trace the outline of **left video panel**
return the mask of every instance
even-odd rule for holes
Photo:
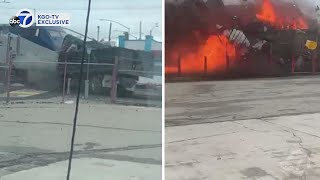
[[[162,35],[162,0],[146,1],[142,0],[112,1],[95,0],[67,1],[62,0],[48,1],[32,0],[25,2],[14,0],[0,0],[0,144],[0,178],[5,180],[26,179],[38,180],[47,179],[101,179],[124,180],[147,179],[160,180],[162,176]]]

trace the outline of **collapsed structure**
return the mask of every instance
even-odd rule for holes
[[[4,82],[8,84],[17,82],[40,89],[48,90],[52,90],[66,86],[66,79],[70,79],[70,84],[71,88],[76,87],[78,82],[83,49],[85,49],[85,59],[83,71],[85,75],[83,79],[89,80],[89,91],[95,94],[105,93],[111,90],[111,87],[117,86],[118,95],[132,95],[137,88],[140,77],[151,78],[157,73],[154,65],[158,58],[151,52],[134,50],[117,47],[112,47],[108,44],[103,44],[95,40],[88,41],[86,47],[83,47],[83,40],[68,33],[61,27],[42,27],[32,26],[28,28],[11,27],[7,25],[0,25],[0,82]]]
[[[275,75],[286,74],[293,71],[311,71],[312,67],[314,72],[317,68],[316,61],[318,50],[317,44],[318,40],[318,31],[317,22],[314,17],[305,15],[299,6],[291,1],[259,0],[254,1],[244,0],[233,1],[213,0],[186,0],[182,1],[167,1],[166,6],[166,75],[181,75],[192,74],[221,75],[219,74],[237,76],[250,75],[254,76],[261,75]]]

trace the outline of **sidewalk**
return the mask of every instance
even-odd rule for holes
[[[262,119],[254,119],[239,121],[220,122],[209,124],[201,124],[184,126],[170,127],[166,127],[166,180],[189,180],[193,179],[214,180],[298,180],[319,180],[320,174],[320,114],[303,114],[305,115],[285,116]]]
[[[161,170],[159,170],[159,165],[152,165],[136,163],[107,160],[98,159],[83,158],[79,159],[74,159],[70,178],[76,180],[102,179],[123,180],[161,180]],[[68,161],[63,161],[46,166],[23,171],[2,177],[1,180],[22,180],[20,179],[29,180],[61,180],[66,178]],[[136,173],[139,172],[139,174]]]
[[[73,180],[97,179],[128,180],[161,179],[161,137],[161,108],[126,106],[114,105],[98,103],[89,103],[81,102],[79,109],[79,113],[74,150],[74,159],[72,168]],[[0,141],[0,179],[13,180],[23,179],[28,180],[46,179],[51,180],[60,180],[66,178],[67,161],[69,155],[71,134],[74,112],[74,104],[46,103],[32,103],[30,100],[23,103],[6,105],[0,105],[0,128],[1,132]]]

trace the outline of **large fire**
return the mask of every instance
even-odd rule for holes
[[[224,69],[227,65],[226,58],[229,57],[230,62],[237,60],[235,47],[221,31],[214,28],[217,24],[222,25],[224,30],[228,30],[239,27],[240,29],[250,24],[254,19],[269,25],[278,30],[297,29],[308,29],[308,23],[300,9],[290,2],[277,0],[258,0],[253,4],[247,6],[246,10],[244,6],[239,6],[219,7],[221,11],[217,11],[217,9],[204,8],[198,9],[198,5],[193,5],[193,0],[185,0],[184,6],[178,7],[168,6],[170,11],[166,12],[166,18],[171,21],[166,21],[166,51],[166,66],[165,68],[166,74],[175,74],[180,71],[181,74],[204,73],[206,68],[208,73],[214,73]],[[194,34],[193,31],[200,31],[201,38]],[[191,12],[195,11],[194,14],[187,14],[187,9]],[[230,9],[239,10],[229,12]],[[205,65],[205,56],[207,60],[207,65]],[[245,32],[249,33],[250,31]]]
[[[205,72],[205,56],[207,60],[206,68],[208,72],[213,72],[226,66],[227,58],[228,57],[230,61],[234,60],[236,54],[234,45],[224,36],[212,35],[207,39],[205,43],[198,48],[195,52],[186,52],[176,53],[174,57],[178,65],[180,57],[180,69],[182,74],[195,73],[201,73]],[[174,67],[170,66],[166,66],[166,73],[174,73],[178,72],[178,67],[177,65]]]
[[[263,0],[262,5],[262,6],[258,8],[258,12],[256,16],[259,20],[263,22],[268,23],[273,26],[280,29],[306,29],[309,27],[308,26],[305,19],[298,13],[296,12],[299,12],[294,5],[290,5],[286,4],[285,8],[280,7],[282,6],[277,6],[273,4],[270,0]],[[286,14],[290,11],[295,13]]]

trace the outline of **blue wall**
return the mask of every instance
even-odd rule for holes
[[[145,49],[143,50],[147,51],[151,51],[152,47],[152,43],[153,37],[151,36],[146,36],[145,45]]]
[[[119,47],[125,48],[125,36],[119,36]]]

